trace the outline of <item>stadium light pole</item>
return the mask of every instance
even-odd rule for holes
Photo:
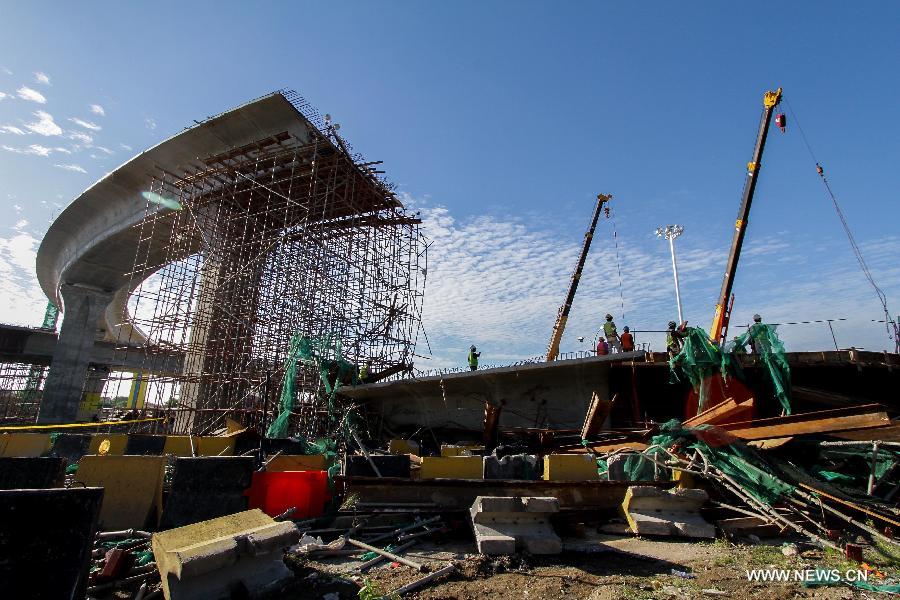
[[[679,225],[668,225],[657,229],[655,233],[658,237],[667,239],[669,242],[672,264],[674,279],[676,300],[679,324],[684,322],[680,297],[679,281],[678,276],[676,256],[674,244],[674,240],[682,234],[685,229]]]

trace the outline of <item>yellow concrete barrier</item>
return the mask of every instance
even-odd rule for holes
[[[40,456],[50,449],[50,434],[32,433],[5,433],[0,435],[0,456],[11,457],[35,457]]]
[[[208,436],[199,438],[198,456],[232,456],[234,451],[235,443],[235,438],[213,436]]]
[[[99,522],[102,529],[110,530],[136,528],[143,529],[155,508],[155,513],[152,525],[156,525],[161,514],[164,473],[166,456],[107,456],[87,455],[80,459],[75,479],[89,487],[101,487],[105,489]]]
[[[483,450],[484,446],[474,445],[441,445],[441,457],[447,457],[466,456],[475,454]]]
[[[269,462],[266,467],[267,471],[275,472],[292,471],[301,471],[326,470],[326,460],[324,455],[278,455]]]
[[[552,454],[546,456],[544,460],[544,469],[543,480],[549,480],[572,481],[599,480],[598,468],[595,460],[589,454]]]
[[[193,443],[196,456],[232,456],[235,443],[235,438],[216,436],[193,436]],[[181,457],[192,457],[191,440],[188,436],[166,436],[166,440],[163,451],[164,454],[170,454]]]
[[[483,479],[483,458],[479,456],[458,456],[456,457],[423,457],[419,473],[420,479],[450,478],[455,479]]]
[[[170,454],[182,457],[189,457],[193,456],[191,444],[191,439],[187,436],[167,436],[163,450],[163,454]],[[194,435],[193,440],[195,451],[199,446],[199,437]]]
[[[113,455],[123,455],[128,439],[128,434],[97,434],[92,437],[87,454],[98,455],[102,454]],[[101,451],[101,447],[106,448],[106,451]],[[104,444],[105,440],[110,443]]]

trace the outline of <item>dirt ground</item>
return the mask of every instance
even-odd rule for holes
[[[564,554],[546,557],[522,555],[511,557],[487,557],[477,554],[473,543],[420,544],[404,553],[405,557],[428,565],[434,571],[451,563],[457,566],[457,573],[403,596],[425,600],[473,600],[490,599],[533,600],[547,598],[575,598],[589,600],[647,599],[654,598],[707,598],[766,599],[811,598],[841,599],[886,597],[884,593],[856,590],[844,585],[804,588],[800,582],[748,582],[746,569],[795,569],[818,568],[846,570],[859,568],[859,564],[847,562],[840,554],[799,545],[799,554],[787,557],[782,551],[784,540],[772,540],[750,545],[737,545],[726,542],[665,541],[596,534],[586,537],[564,541]],[[363,575],[358,571],[359,561],[346,557],[311,560],[292,555],[286,558],[297,578],[280,597],[288,599],[315,598],[330,600],[379,597],[423,576],[411,567],[383,562]],[[873,550],[866,550],[865,561],[885,574],[883,578],[871,576],[869,583],[896,583],[900,572],[892,566],[897,563]]]

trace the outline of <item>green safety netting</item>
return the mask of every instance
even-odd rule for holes
[[[709,396],[709,388],[713,376],[722,368],[722,359],[721,350],[715,345],[710,342],[708,334],[701,327],[685,328],[682,349],[669,362],[672,383],[687,379],[699,396],[697,411],[701,412],[706,409]]]
[[[794,488],[774,475],[770,467],[760,454],[727,432],[716,427],[703,425],[695,428],[685,427],[677,420],[671,420],[661,426],[659,435],[653,437],[649,447],[642,453],[629,456],[625,463],[626,477],[632,481],[656,480],[660,469],[658,463],[666,463],[669,458],[668,452],[676,451],[681,454],[694,454],[689,450],[697,450],[713,466],[725,474],[760,501],[771,504],[783,495],[791,492]],[[702,470],[702,462],[695,469]]]
[[[776,333],[777,326],[760,323],[756,323],[744,334],[737,337],[731,342],[727,344],[722,355],[722,374],[737,372],[738,367],[733,355],[744,353],[745,346],[750,344],[765,366],[774,387],[775,395],[784,408],[785,414],[791,415],[790,386],[790,368],[787,361],[783,344],[778,337]]]
[[[314,339],[304,336],[295,335],[291,340],[290,347],[284,368],[285,374],[280,397],[280,412],[268,429],[266,435],[271,438],[282,438],[287,437],[290,416],[296,397],[297,362],[312,366],[318,372],[327,400],[327,408],[330,416],[334,421],[335,411],[334,402],[337,392],[343,381],[349,379],[354,382],[359,371],[356,366],[342,358],[340,340],[330,336],[323,339]]]
[[[318,373],[327,403],[329,429],[346,440],[350,435],[350,429],[354,424],[352,420],[354,415],[347,413],[338,424],[335,402],[337,392],[344,381],[356,382],[358,378],[358,367],[342,358],[340,339],[335,336],[329,336],[323,339],[315,339],[305,336],[296,335],[292,337],[284,368],[285,373],[279,402],[280,412],[266,431],[266,436],[270,438],[287,438],[290,425],[290,418],[297,396],[296,382],[298,362],[311,367]],[[336,455],[337,438],[312,441],[300,438],[304,454],[323,454],[329,467],[328,472],[329,487],[333,484],[333,479],[340,471],[340,464]]]
[[[745,347],[750,343],[762,362],[773,384],[776,396],[787,414],[791,414],[790,397],[790,369],[785,355],[784,346],[775,333],[776,326],[756,323],[745,334],[736,338],[721,348],[711,342],[707,333],[701,327],[685,328],[682,349],[669,362],[672,383],[686,379],[698,394],[698,413],[706,409],[710,394],[709,386],[714,382],[713,374],[720,373],[725,380],[731,375],[743,380],[740,362],[735,356],[746,353]]]

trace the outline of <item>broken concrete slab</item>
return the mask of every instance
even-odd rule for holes
[[[242,597],[254,598],[265,594],[276,593],[293,575],[283,562],[283,550],[298,541],[300,537],[295,525],[290,522],[277,522],[259,510],[254,509],[156,533],[152,537],[152,548],[162,581],[164,597],[168,600],[227,600],[238,594]]]
[[[524,550],[534,554],[559,554],[562,550],[562,543],[549,522],[549,515],[559,511],[559,501],[554,497],[502,497],[478,496],[470,509],[470,514],[479,552],[483,554],[514,554],[519,550]]]
[[[631,486],[627,491],[622,506],[632,532],[638,535],[663,536],[682,536],[696,538],[715,538],[715,527],[701,517],[699,510],[708,499],[708,495],[704,490],[679,488],[664,490],[650,486]]]
[[[494,456],[486,456],[483,460],[484,479],[521,480],[537,480],[541,478],[540,467],[541,463],[538,457],[534,455],[519,454],[515,455],[508,455],[501,458]]]

